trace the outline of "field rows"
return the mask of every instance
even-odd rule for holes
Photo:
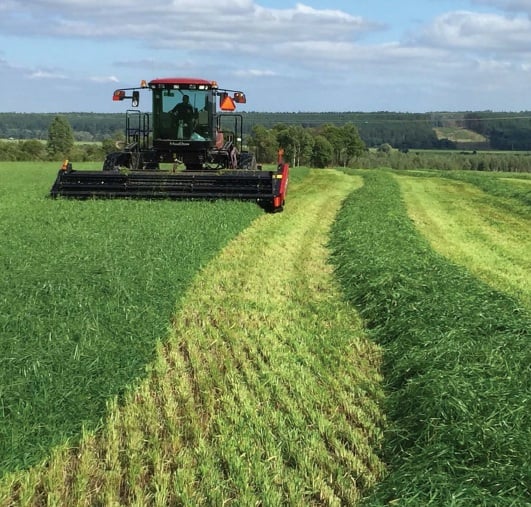
[[[226,243],[262,213],[251,203],[203,203],[128,201],[73,201],[48,199],[47,194],[55,177],[56,168],[41,168],[35,164],[7,164],[0,166],[0,260],[2,271],[0,285],[0,474],[43,460],[51,447],[79,435],[82,427],[92,429],[99,425],[110,397],[123,393],[145,374],[145,365],[154,358],[155,342],[166,335],[174,307],[195,274]]]
[[[519,299],[527,308],[531,309],[531,214],[518,213],[507,205],[500,207],[500,199],[489,195],[472,185],[460,181],[417,177],[400,177],[398,180],[408,208],[408,213],[421,233],[428,238],[432,247],[443,255],[465,266],[478,277],[495,287]]]
[[[380,476],[383,468],[376,454],[382,434],[383,419],[380,409],[379,349],[366,340],[353,310],[342,303],[326,259],[327,232],[340,202],[361,180],[336,173],[313,173],[291,191],[289,208],[283,214],[263,216],[235,240],[201,274],[184,298],[182,309],[176,313],[170,339],[161,343],[149,376],[121,405],[114,403],[109,407],[109,416],[101,432],[86,434],[80,447],[62,446],[47,466],[4,478],[2,491],[15,502],[36,505],[50,500],[69,505],[117,504],[130,505],[219,505],[227,503],[250,505],[259,502],[268,505],[353,504]]]
[[[436,253],[420,234],[407,214],[398,180],[406,187],[422,185],[423,181],[415,184],[386,172],[363,172],[364,186],[350,196],[334,227],[334,259],[344,291],[359,311],[373,338],[382,345],[386,398],[386,415],[389,421],[384,448],[384,460],[391,470],[366,501],[366,505],[381,506],[392,500],[399,505],[509,506],[529,504],[530,415],[527,407],[531,390],[531,351],[529,347],[531,314],[517,298],[478,279],[463,267]],[[431,194],[435,201],[445,196],[451,204],[457,196],[441,183],[438,191]],[[435,242],[444,243],[445,235],[441,233]],[[458,210],[446,217],[462,216]],[[507,226],[506,234],[509,239],[513,231]],[[506,203],[500,202],[499,209],[506,210]],[[487,196],[483,196],[485,203],[494,203]],[[528,262],[527,256],[521,256],[520,263]],[[455,229],[467,229],[466,224]],[[478,217],[470,216],[471,223]],[[434,190],[429,184],[425,189]]]
[[[267,216],[250,203],[158,203],[118,201],[73,202],[45,200],[51,172],[19,167],[27,173],[4,178],[0,190],[0,257],[5,271],[0,289],[0,340],[3,352],[0,374],[0,506],[83,505],[357,505],[509,506],[529,504],[529,416],[526,406],[531,388],[529,336],[531,321],[529,189],[527,177],[465,173],[355,171],[349,175],[334,171],[294,171],[286,211]]]

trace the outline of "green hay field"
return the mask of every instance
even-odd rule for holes
[[[52,165],[0,164],[0,260],[3,270],[0,295],[0,506],[89,505],[301,505],[512,506],[529,505],[531,438],[528,404],[531,391],[529,224],[529,179],[522,175],[419,171],[339,171],[298,169],[292,172],[285,212],[271,216],[250,202],[52,201],[45,196],[57,172]]]
[[[383,468],[376,454],[382,434],[383,416],[379,408],[380,398],[379,349],[367,340],[354,311],[342,301],[327,261],[326,243],[330,225],[341,202],[362,180],[339,173],[320,171],[307,176],[299,183],[292,177],[289,206],[282,214],[261,216],[200,272],[176,309],[170,336],[161,340],[147,378],[122,400],[110,400],[106,419],[99,431],[85,431],[79,445],[73,440],[57,448],[49,461],[28,471],[5,475],[0,491],[8,502],[38,505],[49,502],[65,505],[207,505],[268,503],[272,505],[353,504],[381,476]]]
[[[0,473],[31,465],[43,459],[52,447],[80,434],[82,427],[93,429],[99,425],[110,397],[122,393],[140,377],[145,376],[145,366],[154,358],[156,341],[167,336],[171,314],[193,277],[225,244],[263,212],[251,203],[168,202],[48,199],[47,194],[57,174],[55,164],[3,163],[0,167],[0,258],[2,273],[0,286]]]
[[[492,262],[493,256],[475,257],[464,262],[471,271],[458,264],[462,259],[461,250],[473,251],[481,240],[489,236],[503,238],[502,245],[523,235],[522,241],[529,243],[528,219],[518,214],[506,215],[508,201],[496,201],[472,188],[435,180],[431,183],[402,174],[399,179],[388,171],[363,172],[364,186],[350,196],[339,217],[333,232],[334,261],[346,295],[358,310],[372,336],[383,348],[386,401],[386,415],[389,421],[384,448],[384,461],[388,467],[388,475],[365,501],[365,505],[502,506],[529,505],[530,459],[531,451],[529,399],[531,391],[531,314],[522,302],[530,297],[490,275],[496,271],[496,265],[481,273],[485,283],[472,273],[472,264]],[[436,253],[414,225],[421,223],[417,210],[423,210],[422,221],[454,223],[451,234],[440,230],[429,231],[432,242],[440,245],[451,239],[447,259]],[[524,277],[529,280],[528,256],[523,249],[512,255],[513,273],[525,272]],[[410,211],[415,210],[415,224],[408,215],[400,187],[405,188]],[[479,219],[486,208],[499,214],[483,217],[488,226]],[[478,235],[478,223],[483,224],[482,235]],[[450,249],[457,242],[461,249]],[[472,237],[465,240],[467,231]]]
[[[508,201],[500,202],[500,198],[483,191],[470,183],[444,179],[401,176],[398,180],[405,198],[409,214],[416,226],[429,240],[434,249],[454,261],[464,265],[477,276],[494,287],[519,299],[531,311],[531,213],[525,214],[515,203],[511,206]],[[515,179],[508,179],[510,185]]]

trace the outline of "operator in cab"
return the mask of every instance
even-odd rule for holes
[[[185,94],[182,99],[182,101],[174,106],[170,111],[177,119],[178,123],[178,138],[190,138],[194,128],[194,124],[197,114],[190,102],[189,96]]]

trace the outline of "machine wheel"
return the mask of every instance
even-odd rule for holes
[[[246,170],[255,171],[257,170],[257,163],[254,154],[246,152],[244,152],[239,154],[239,168]]]
[[[103,171],[119,171],[121,167],[131,167],[131,154],[127,152],[114,152],[107,155],[104,161],[103,167]]]

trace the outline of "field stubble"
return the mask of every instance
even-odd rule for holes
[[[467,183],[436,178],[428,178],[400,176],[398,180],[405,198],[409,213],[416,226],[427,239],[435,250],[456,262],[462,264],[484,281],[497,289],[508,293],[519,299],[527,308],[531,310],[531,218],[527,215],[511,212],[510,207],[499,205],[501,199],[492,196]]]
[[[460,264],[437,253],[418,231],[408,215],[396,172],[381,171],[357,172],[364,176],[364,185],[347,199],[333,228],[333,259],[345,294],[358,310],[372,336],[383,348],[382,370],[385,377],[387,429],[383,455],[390,471],[365,500],[367,506],[397,505],[410,506],[529,506],[529,455],[530,443],[529,396],[531,386],[529,341],[531,326],[530,312],[514,297],[485,283]],[[442,181],[438,199],[445,195],[451,204],[456,197],[453,192],[444,191],[445,185]],[[508,210],[509,202],[497,194],[497,209]],[[462,232],[469,227],[467,222],[454,226]],[[522,208],[517,204],[514,215],[520,218]],[[483,196],[476,204],[484,210]],[[472,191],[472,201],[479,196]]]
[[[341,201],[362,180],[332,171],[315,172],[290,189],[289,205],[283,214],[263,216],[241,234],[201,273],[185,296],[183,307],[174,315],[171,336],[160,344],[147,379],[121,403],[109,402],[107,421],[99,433],[87,432],[78,447],[62,446],[46,464],[4,478],[0,489],[5,503],[91,505],[223,505],[272,505],[353,504],[382,475],[383,467],[376,454],[382,435],[380,349],[364,337],[361,324],[352,308],[344,304],[327,261],[326,242],[332,220]]]
[[[263,213],[252,203],[155,202],[126,200],[53,200],[46,197],[57,172],[52,164],[1,163],[0,168],[0,264],[2,271],[0,282],[0,469],[1,474],[38,463],[48,454],[50,448],[80,434],[82,428],[93,429],[104,415],[108,398],[123,393],[145,374],[145,365],[153,359],[156,341],[167,334],[169,318],[175,307],[175,301],[183,293],[197,271],[240,231]]]

